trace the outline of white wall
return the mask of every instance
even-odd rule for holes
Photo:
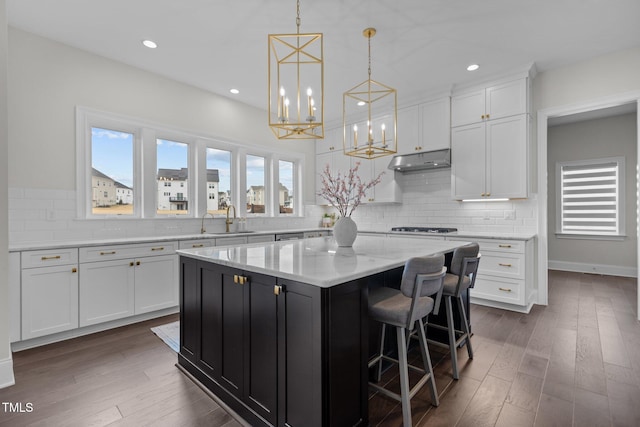
[[[9,239],[13,247],[22,243],[113,237],[143,237],[148,235],[197,233],[200,228],[200,219],[159,220],[95,221],[76,220],[74,211],[76,202],[75,109],[78,105],[146,120],[191,133],[249,145],[273,147],[277,150],[304,154],[305,165],[315,165],[315,149],[312,141],[279,141],[269,129],[265,111],[132,67],[13,28],[9,28],[9,137]],[[254,229],[309,226],[303,217],[292,221],[283,219],[263,219],[252,221],[248,226]],[[309,174],[303,178],[306,199],[314,201],[314,177]],[[207,229],[224,231],[224,220],[215,219]]]
[[[637,255],[636,186],[637,133],[636,124],[636,113],[579,122],[548,128],[548,146],[547,168],[548,172],[548,249],[550,266],[562,269],[579,269],[586,272],[617,272],[635,276]],[[622,241],[555,238],[556,219],[556,185],[555,166],[557,162],[603,158],[615,156],[625,156],[625,191],[625,228],[628,236]]]
[[[5,0],[0,0],[0,314],[0,389],[14,383],[12,359],[9,343],[8,298],[8,200],[7,194],[8,184],[8,143],[7,80],[7,27],[6,4]]]

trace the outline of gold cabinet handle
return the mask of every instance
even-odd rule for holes
[[[248,283],[248,278],[244,276],[238,275],[234,275],[234,283],[244,285],[242,284]]]
[[[192,244],[192,248],[199,248],[204,247],[204,244]]]
[[[43,261],[50,260],[61,259],[61,256],[59,255],[55,255],[57,256],[42,256],[41,259]]]
[[[116,251],[112,251],[108,252],[100,252],[100,255],[111,255],[116,254]]]
[[[274,295],[278,296],[283,291],[282,286],[276,285],[274,285]]]
[[[503,248],[510,248],[513,246],[509,244],[499,244],[498,247]]]
[[[133,265],[134,267],[134,262],[133,261],[128,264],[132,267]]]
[[[136,264],[138,266],[142,263],[139,261],[137,261]]]
[[[513,291],[509,288],[505,288],[499,287],[498,289],[501,291],[507,292],[511,292]]]
[[[491,193],[486,193],[486,197],[490,197],[491,195]]]
[[[489,119],[490,117],[490,115],[488,114],[486,114],[486,119]]]
[[[151,251],[160,251],[164,250],[164,247],[154,247],[156,248],[151,248]]]
[[[484,119],[485,117],[484,113],[482,116],[481,114],[481,119]]]
[[[502,263],[498,263],[499,266],[508,267],[512,267],[512,264]]]
[[[234,275],[233,277],[234,283],[238,284],[236,283],[238,283],[238,278],[240,277],[238,275]]]
[[[75,273],[77,272],[77,268],[72,268],[72,271],[70,272]]]

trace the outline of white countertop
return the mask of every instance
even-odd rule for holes
[[[536,237],[536,233],[519,233],[497,232],[491,232],[469,231],[460,230],[456,232],[444,233],[405,232],[396,231],[365,231],[370,233],[376,233],[394,235],[426,236],[454,237],[474,239],[472,238],[483,239],[494,239],[517,240],[521,240],[525,241]]]
[[[329,287],[403,266],[409,258],[451,251],[467,242],[408,238],[388,239],[384,237],[370,236],[358,236],[352,248],[338,248],[333,237],[326,237],[301,240],[260,243],[237,246],[226,246],[179,250],[179,254],[193,258],[211,262],[244,270],[302,282],[321,287]]]
[[[104,239],[82,240],[41,243],[35,242],[32,243],[28,242],[17,245],[9,245],[9,251],[12,252],[31,250],[54,249],[62,248],[96,246],[119,244],[146,243],[186,240],[209,239],[228,237],[236,237],[260,235],[285,234],[294,233],[325,231],[329,231],[332,229],[323,228],[290,229],[270,230],[261,231],[239,232],[211,232],[189,234],[120,238]]]

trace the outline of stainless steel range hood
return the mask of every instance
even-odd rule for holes
[[[397,155],[393,157],[388,167],[389,168],[400,172],[420,170],[427,170],[432,169],[447,168],[451,166],[450,158],[451,159],[450,149],[443,149],[426,152],[415,153],[404,155]]]

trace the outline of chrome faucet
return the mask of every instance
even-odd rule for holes
[[[230,204],[227,208],[226,220],[225,225],[226,223],[226,231],[227,233],[230,232],[230,225],[233,224],[233,220],[234,219],[236,218],[236,210],[235,206],[231,205]],[[231,208],[233,208],[233,219],[232,219],[230,219],[230,212]]]
[[[201,234],[203,234],[207,231],[206,230],[204,226],[204,220],[207,215],[211,216],[212,220],[214,218],[213,214],[209,213],[210,212],[205,212],[203,216],[202,215],[201,228]]]

